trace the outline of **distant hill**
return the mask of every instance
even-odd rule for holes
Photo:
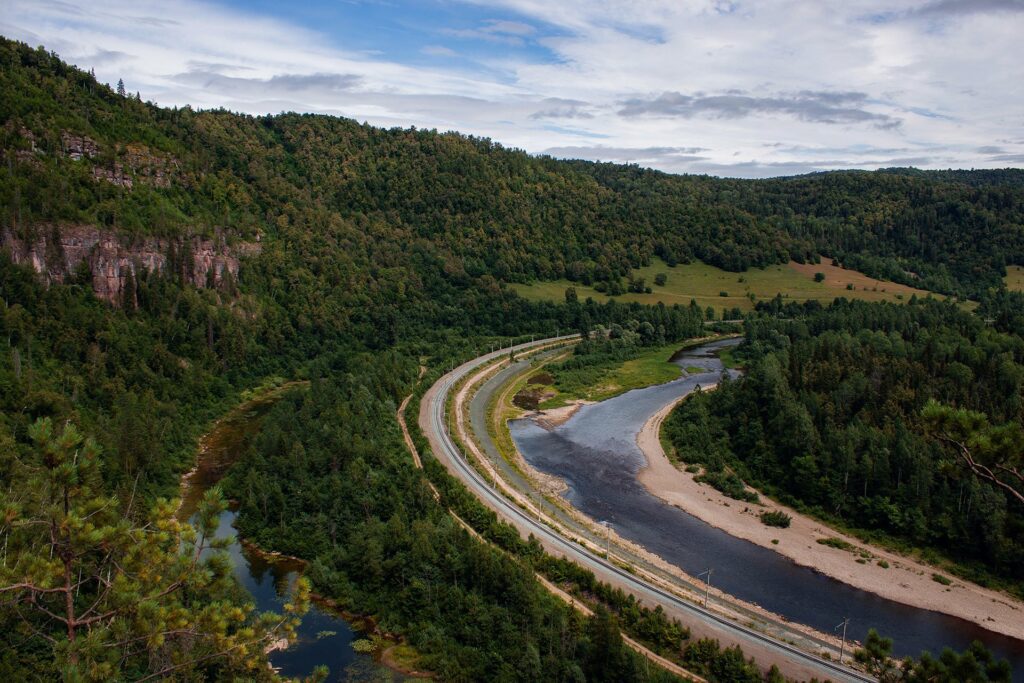
[[[1024,169],[1015,168],[965,170],[950,169],[944,170],[923,170],[911,168],[889,168],[879,170],[878,173],[885,173],[925,178],[945,182],[960,183],[976,187],[995,185],[1009,185],[1018,188],[1024,186]]]
[[[659,255],[670,263],[697,260],[729,270],[811,260],[823,252],[868,275],[940,292],[973,295],[1000,283],[1006,263],[1024,263],[1024,193],[1019,170],[924,172],[911,169],[831,173],[767,180],[737,180],[667,174],[625,165],[556,160],[507,149],[488,139],[416,129],[381,129],[336,117],[292,114],[258,117],[186,108],[162,108],[116,92],[46,51],[3,39],[0,43],[0,133],[8,171],[0,180],[3,231],[17,240],[37,240],[40,226],[82,224],[107,230],[129,240],[150,237],[177,240],[200,237],[289,245],[284,258],[302,257],[296,266],[315,263],[319,272],[338,268],[362,283],[383,276],[407,284],[439,277],[458,287],[481,284],[480,277],[509,282],[567,279],[588,284],[619,279]]]

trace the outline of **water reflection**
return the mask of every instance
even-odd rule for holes
[[[343,618],[314,603],[297,628],[297,640],[285,650],[278,650],[270,654],[271,664],[285,677],[309,676],[317,666],[326,665],[330,671],[327,681],[405,681],[409,679],[378,663],[369,655],[357,653],[351,645],[359,636]],[[219,421],[213,430],[204,437],[196,469],[188,479],[179,513],[180,518],[192,517],[204,493],[218,482],[243,451],[248,441],[258,430],[260,420],[280,395],[280,391],[249,402]],[[268,561],[239,542],[233,524],[237,515],[228,509],[219,516],[216,537],[233,539],[226,550],[239,583],[251,595],[258,612],[272,611],[280,614],[301,569],[300,563],[284,559]]]

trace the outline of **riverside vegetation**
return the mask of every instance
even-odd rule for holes
[[[293,390],[268,416],[265,429],[224,484],[241,507],[239,527],[263,548],[299,554],[309,561],[313,588],[354,611],[369,613],[414,644],[424,663],[447,679],[664,679],[621,645],[620,627],[716,680],[753,680],[762,675],[738,651],[684,638],[684,629],[545,556],[494,519],[428,457],[426,470],[450,505],[505,550],[490,548],[457,529],[402,450],[393,408],[415,385],[419,357],[433,369],[473,356],[498,338],[615,326],[638,333],[637,345],[691,336],[700,324],[699,307],[587,301],[529,302],[507,286],[539,279],[611,284],[660,257],[668,264],[697,260],[733,271],[829,256],[870,275],[956,296],[991,297],[982,314],[942,313],[1013,369],[1024,306],[1001,289],[1006,265],[1024,262],[1024,181],[1014,171],[934,175],[907,170],[833,174],[755,182],[666,175],[629,166],[557,161],[503,148],[490,140],[421,130],[380,129],[333,117],[290,114],[262,117],[158,106],[118,93],[47,51],[0,39],[0,225],[4,243],[36,244],[48,263],[60,263],[69,225],[93,226],[124,245],[157,236],[168,245],[166,269],[127,262],[115,306],[93,296],[94,274],[79,266],[58,282],[1,253],[0,416],[0,672],[12,680],[99,680],[174,675],[191,680],[238,677],[273,679],[260,646],[271,631],[285,633],[306,599],[301,585],[291,615],[255,615],[218,557],[192,562],[193,551],[221,502],[212,496],[197,530],[172,522],[170,504],[204,427],[268,377],[308,378],[310,388]],[[1018,513],[987,482],[963,478],[963,494],[948,493],[970,512],[950,517],[950,532],[930,530],[945,518],[927,517],[924,534],[906,540],[945,551],[961,536],[975,573],[1013,582]],[[200,288],[187,276],[190,240],[200,237],[227,243],[259,243],[236,275]],[[596,617],[584,620],[549,596],[531,574],[537,567],[595,605]],[[966,401],[998,423],[1014,419],[1009,388],[992,379],[993,396],[967,394]],[[814,325],[815,309],[786,312],[813,322],[751,322],[751,332],[785,336],[777,325]],[[865,327],[875,318],[938,310],[933,303],[899,313],[866,305],[857,314]],[[968,534],[986,514],[1001,537]],[[969,358],[957,361],[981,377],[990,376]],[[961,372],[952,362],[926,372]]]
[[[973,444],[981,461],[991,467],[1020,468],[1022,391],[1024,387],[1024,346],[1017,307],[1002,297],[983,300],[980,315],[965,313],[948,304],[922,300],[906,306],[838,302],[826,308],[811,304],[778,308],[790,320],[757,319],[746,323],[746,342],[737,352],[748,368],[742,380],[723,382],[717,391],[698,394],[677,409],[665,423],[665,434],[680,461],[704,464],[710,472],[728,471],[770,496],[866,537],[908,551],[919,550],[925,559],[948,565],[950,571],[984,585],[998,585],[1024,597],[1024,536],[1019,522],[1023,500],[966,468],[950,440],[942,437],[952,415],[933,401],[973,412],[1002,427]],[[1020,491],[1020,481],[1008,473],[1011,490]]]

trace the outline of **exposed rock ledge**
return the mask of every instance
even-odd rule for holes
[[[29,263],[47,284],[64,282],[84,264],[88,267],[92,280],[92,288],[96,296],[116,306],[122,306],[127,299],[134,302],[135,290],[125,293],[126,287],[138,281],[138,274],[143,271],[177,277],[199,288],[220,288],[237,278],[241,258],[259,253],[261,246],[258,242],[244,242],[228,245],[222,234],[211,239],[196,237],[182,239],[142,238],[130,241],[111,230],[88,225],[39,225],[32,229],[29,237],[18,236],[9,231],[2,233],[2,245],[15,263]]]

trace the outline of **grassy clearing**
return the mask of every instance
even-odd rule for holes
[[[699,262],[669,267],[660,258],[655,258],[651,265],[634,271],[634,277],[642,277],[653,290],[650,294],[625,294],[615,298],[625,302],[680,304],[688,305],[693,298],[703,309],[711,305],[719,317],[723,309],[739,308],[743,311],[753,310],[755,301],[772,298],[777,294],[796,301],[813,300],[829,302],[838,297],[871,301],[891,301],[908,300],[912,295],[927,296],[927,291],[869,277],[860,272],[832,266],[831,259],[823,258],[821,264],[798,264],[794,262],[760,269],[755,268],[742,273],[733,273]],[[600,302],[610,298],[590,287],[564,280],[510,285],[526,299],[563,301],[566,287],[574,286],[581,300],[591,297]],[[654,279],[660,272],[668,276],[665,285],[657,286]],[[826,277],[822,282],[815,282],[815,274],[820,272]],[[1021,288],[1024,289],[1024,269],[1019,269]]]
[[[1007,275],[1004,279],[1007,289],[1014,291],[1024,292],[1024,266],[1015,265],[1007,266]]]
[[[544,409],[560,407],[574,400],[602,401],[630,390],[670,381],[679,378],[682,368],[667,361],[682,346],[681,342],[668,345],[640,350],[636,357],[625,361],[611,361],[568,372],[553,371],[555,384],[545,388],[556,391],[555,396],[543,402],[540,407]]]

